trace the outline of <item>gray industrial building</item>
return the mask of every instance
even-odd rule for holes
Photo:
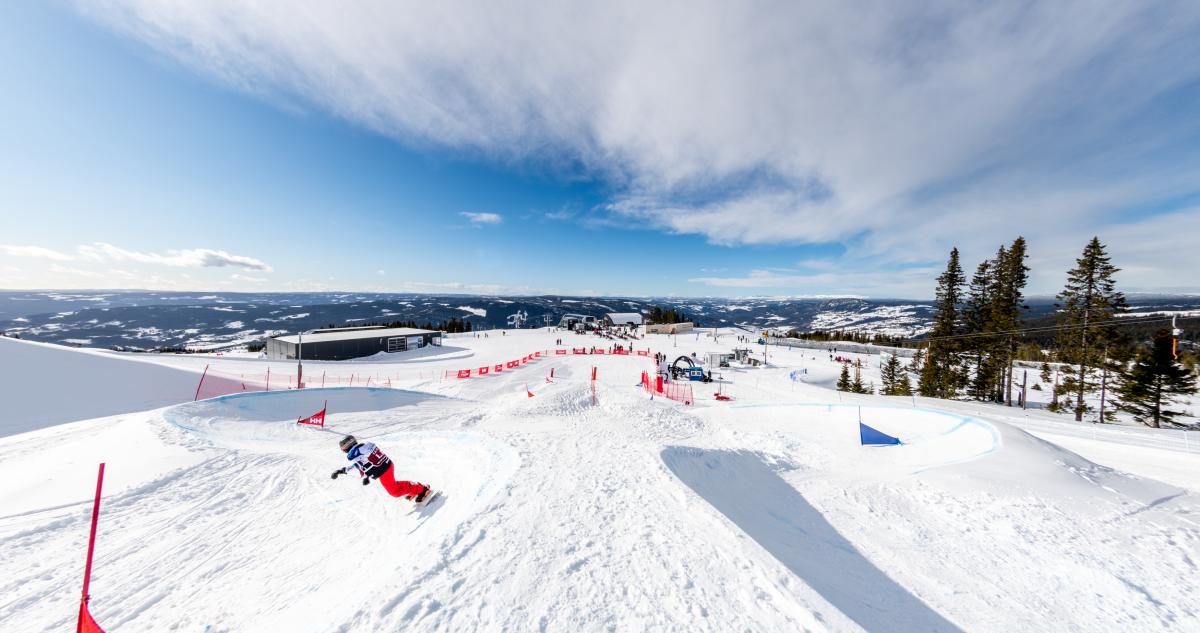
[[[639,313],[606,313],[603,319],[605,324],[611,327],[625,326],[628,327],[638,327],[643,325],[643,315]]]
[[[292,335],[267,339],[264,352],[270,360],[296,360],[299,346],[303,360],[344,360],[374,355],[379,352],[396,353],[409,351],[430,345],[441,345],[442,332],[409,328],[362,327],[316,330],[302,336]]]

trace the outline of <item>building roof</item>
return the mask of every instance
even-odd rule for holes
[[[342,332],[336,331],[329,331],[309,334],[303,337],[304,343],[312,343],[328,341],[380,338],[387,338],[401,336],[413,336],[425,334],[440,334],[440,332],[429,330],[409,328],[378,328],[376,329],[353,329]],[[273,337],[277,340],[293,344],[298,342],[299,335],[290,335],[286,336]]]
[[[628,323],[641,324],[643,321],[643,316],[639,313],[607,313],[606,316],[613,324],[624,324]]]

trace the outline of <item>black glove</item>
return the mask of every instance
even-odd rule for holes
[[[369,485],[370,481],[370,479],[366,477],[365,476],[362,480],[362,483],[364,486]]]
[[[340,470],[335,470],[331,475],[331,479],[332,479],[336,480],[338,476],[339,476],[345,473],[343,471],[339,469]]]

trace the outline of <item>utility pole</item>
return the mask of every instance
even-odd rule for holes
[[[1078,378],[1079,382],[1078,386],[1075,416],[1076,421],[1082,421],[1084,406],[1083,400],[1084,396],[1086,375],[1087,353],[1087,332],[1089,321],[1089,314],[1092,288],[1089,282],[1087,300],[1088,304],[1085,304],[1083,326],[1081,334],[1081,349],[1080,368]]]
[[[302,339],[303,331],[298,333],[297,358],[297,388],[303,388],[302,371]]]
[[[1023,369],[1023,380],[1021,388],[1021,406],[1023,410],[1027,409],[1027,389],[1028,371]]]
[[[1099,419],[1100,423],[1105,423],[1106,384],[1108,372],[1107,357],[1107,342],[1104,347],[1102,365],[1101,392],[1099,415]]]
[[[1008,362],[1006,370],[1007,377],[1006,382],[1006,403],[1010,408],[1012,405],[1012,386],[1014,365],[1013,342],[1011,334],[1008,338]]]

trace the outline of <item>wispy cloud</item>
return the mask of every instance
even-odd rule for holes
[[[12,245],[0,245],[0,251],[8,255],[18,257],[27,257],[47,259],[54,261],[69,261],[74,258],[70,255],[44,247],[28,245],[24,246]]]
[[[1095,231],[1110,231],[1112,243],[1138,234],[1146,219],[1127,215],[1129,209],[1195,191],[1195,141],[1200,125],[1191,107],[1200,76],[1200,11],[1193,0],[1112,0],[1099,9],[1092,0],[903,3],[890,1],[774,3],[690,2],[685,21],[673,3],[509,3],[463,7],[455,3],[388,3],[364,11],[320,2],[301,11],[281,11],[268,0],[215,0],[198,4],[112,0],[81,6],[86,14],[236,88],[283,104],[316,107],[406,143],[447,148],[500,161],[545,165],[603,180],[612,196],[601,209],[618,220],[706,238],[721,245],[833,242],[849,244],[876,261],[911,262],[941,257],[956,243],[980,257],[1020,232],[1037,245],[1061,237],[1080,244]],[[1180,282],[1190,272],[1145,261],[1168,282]],[[498,214],[462,214],[477,226],[501,222]]]
[[[90,245],[79,246],[77,250],[81,258],[96,261],[124,261],[187,268],[220,267],[233,267],[270,272],[272,267],[260,260],[250,257],[232,254],[227,251],[203,248],[180,250],[171,250],[164,253],[152,253],[133,251],[114,246],[110,244],[98,242]]]
[[[466,218],[470,222],[475,225],[494,225],[502,223],[503,219],[499,214],[488,212],[461,212],[460,215]]]
[[[742,276],[712,276],[692,278],[689,282],[717,288],[747,291],[785,291],[788,296],[813,292],[843,296],[847,295],[901,298],[925,298],[932,295],[933,279],[939,271],[932,267],[911,267],[897,270],[837,271],[838,270],[809,273],[789,273],[755,268]]]

